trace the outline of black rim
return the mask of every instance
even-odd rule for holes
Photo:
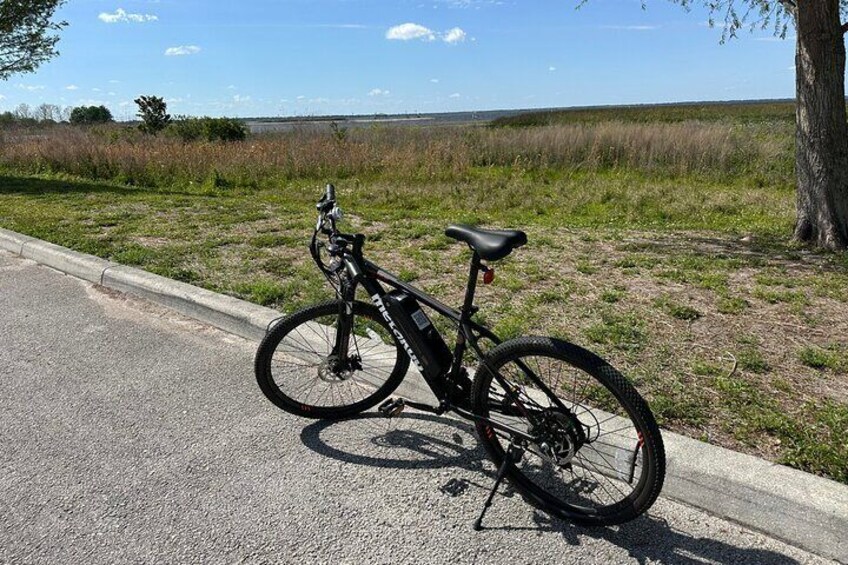
[[[361,314],[355,316],[349,344],[349,354],[345,360],[332,355],[335,342],[335,331],[338,326],[338,306],[331,304],[325,309],[326,313],[320,311],[297,324],[279,340],[270,359],[269,366],[271,381],[280,394],[297,404],[303,409],[313,408],[326,409],[355,406],[368,400],[389,380],[398,366],[400,353],[389,331],[381,324]]]

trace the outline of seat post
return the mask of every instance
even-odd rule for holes
[[[479,273],[481,266],[481,261],[477,252],[475,251],[472,257],[467,287],[463,306],[461,312],[462,320],[463,322],[468,321],[473,313],[472,310],[474,297]]]

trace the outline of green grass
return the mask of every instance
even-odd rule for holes
[[[717,311],[723,314],[740,314],[746,310],[750,305],[748,301],[740,297],[720,296],[716,302]]]
[[[722,367],[715,363],[706,361],[699,359],[693,361],[691,369],[694,374],[702,376],[718,376],[723,372]]]
[[[701,313],[696,309],[690,306],[677,302],[666,296],[662,296],[654,301],[654,304],[670,316],[677,319],[687,321],[694,321],[701,317]]]
[[[762,393],[760,389],[743,378],[718,378],[717,387],[723,394],[721,400],[729,409],[732,419],[725,422],[725,428],[733,434],[736,439],[755,448],[762,435],[766,434],[776,439],[781,445],[780,462],[815,473],[826,474],[839,481],[848,482],[848,440],[848,406],[830,401],[804,403],[796,413],[788,413],[776,402]]]
[[[804,305],[808,303],[808,299],[805,292],[801,291],[787,290],[776,290],[775,289],[759,286],[754,291],[753,296],[771,304],[784,303],[789,303],[799,305]]]
[[[601,293],[600,298],[603,301],[611,304],[618,303],[626,297],[626,290],[619,287],[615,288],[606,289]]]
[[[645,327],[644,321],[634,314],[619,314],[608,312],[603,312],[599,323],[593,324],[585,330],[585,334],[591,342],[604,345],[608,345],[624,351],[638,351],[645,347],[649,340],[649,335]]]
[[[736,358],[741,370],[760,374],[767,373],[771,368],[769,364],[765,359],[760,351],[754,345],[746,345],[736,352]]]
[[[840,350],[840,348],[832,346],[827,349],[813,346],[804,346],[798,352],[798,357],[803,364],[814,369],[827,369],[838,372],[845,372],[848,368],[848,353]]]
[[[239,296],[253,302],[262,305],[271,305],[283,302],[288,299],[293,295],[292,285],[287,285],[271,280],[260,280],[250,283],[242,283],[234,286],[232,290]]]
[[[828,475],[839,482],[848,483],[848,465],[844,465],[848,458],[848,407],[843,404],[828,401],[805,403],[800,416],[794,417],[777,414],[772,414],[776,421],[775,432],[786,444],[785,450],[780,457],[781,462],[810,472]],[[816,422],[811,427],[810,422]]]

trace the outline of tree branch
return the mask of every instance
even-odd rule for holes
[[[841,31],[844,35],[847,31],[848,32],[848,22],[845,23],[841,25]]]

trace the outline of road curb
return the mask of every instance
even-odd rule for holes
[[[118,266],[118,264],[90,255],[74,252],[63,247],[36,239],[31,239],[23,244],[20,252],[21,256],[78,278],[97,284],[101,284],[103,273],[108,268]]]
[[[708,512],[842,563],[848,563],[848,486],[843,484],[758,458],[664,431],[663,435],[668,461],[668,472],[663,496],[703,509]]]
[[[139,269],[123,266],[108,266],[102,273],[101,285],[119,291],[134,294],[226,331],[254,341],[262,340],[271,321],[280,318],[281,314],[274,310],[184,283],[165,278]]]
[[[28,242],[33,241],[37,241],[35,238],[17,233],[6,229],[0,228],[0,248],[13,253],[21,257],[23,246]]]
[[[665,431],[663,435],[669,467],[662,496],[682,502],[828,558],[848,564],[848,486],[830,480]],[[256,341],[263,337],[269,324],[281,315],[277,311],[133,268],[120,265],[0,228],[0,248],[38,263],[111,289],[136,295],[233,334]],[[407,382],[397,392],[410,398],[430,401],[433,397],[418,377]]]

